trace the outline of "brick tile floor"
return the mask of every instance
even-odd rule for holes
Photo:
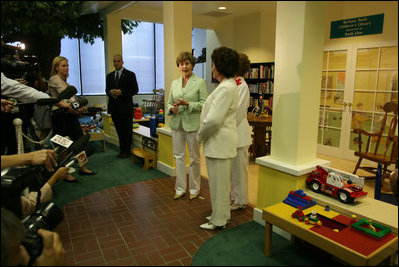
[[[190,265],[193,257],[200,246],[207,240],[223,230],[212,231],[200,229],[199,225],[206,222],[205,217],[211,215],[211,207],[208,180],[203,178],[202,180],[200,197],[190,201],[187,195],[178,200],[173,200],[175,177],[157,179],[110,188],[89,195],[63,206],[64,219],[55,229],[60,235],[66,251],[64,265],[94,266],[99,265],[121,266],[130,265],[162,265],[185,266]],[[247,207],[246,209],[232,212],[232,218],[226,229],[251,221],[253,217],[253,207]]]

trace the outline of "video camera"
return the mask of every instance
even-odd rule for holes
[[[23,167],[17,167],[11,168],[1,176],[1,203],[3,207],[14,213],[17,217],[22,218],[22,213],[20,196],[22,191],[26,188],[38,192],[36,209],[31,214],[22,220],[26,230],[24,238],[22,242],[31,258],[34,259],[41,254],[43,247],[43,243],[42,239],[37,233],[37,229],[53,230],[63,219],[63,214],[61,209],[52,202],[40,203],[40,190],[42,187],[56,171],[52,172],[48,172],[43,166],[27,166]],[[77,158],[90,138],[89,134],[83,136],[67,148],[59,153],[68,155],[62,159],[56,159],[59,167],[69,166],[79,161]]]
[[[39,71],[40,69],[40,65],[37,57],[33,55],[25,55],[21,56],[20,60],[13,58],[11,59],[1,58],[1,67],[2,71],[8,78],[13,79],[22,78],[20,79],[25,79],[34,74],[31,74],[35,71]]]

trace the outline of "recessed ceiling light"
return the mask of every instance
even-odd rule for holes
[[[224,6],[222,6],[217,8],[220,10],[224,10],[228,9]]]

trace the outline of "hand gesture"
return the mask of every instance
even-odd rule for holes
[[[57,166],[57,162],[56,159],[57,155],[54,150],[50,150],[42,149],[44,150],[40,150],[28,153],[22,154],[20,155],[25,155],[29,160],[31,165],[44,165],[47,170],[51,172],[53,172],[55,167]]]

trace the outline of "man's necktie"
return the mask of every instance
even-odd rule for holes
[[[119,81],[119,72],[116,72],[115,82],[116,84],[117,85]]]

